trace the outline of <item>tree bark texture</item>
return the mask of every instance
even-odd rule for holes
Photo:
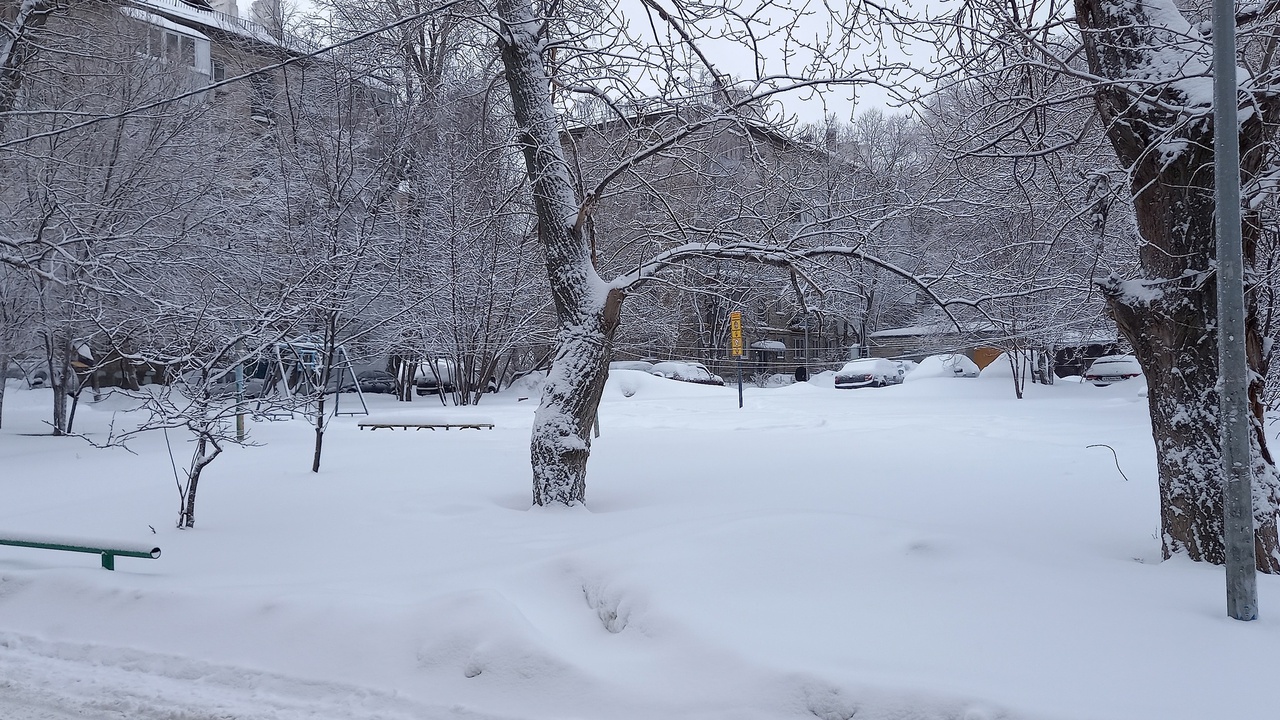
[[[196,441],[196,447],[188,474],[188,482],[182,490],[180,502],[180,513],[177,525],[178,529],[189,529],[194,527],[194,517],[198,485],[204,468],[216,458],[222,451],[220,443],[215,439],[204,434],[199,434]],[[213,451],[208,451],[211,446]]]
[[[538,505],[556,504],[573,505],[585,502],[586,467],[591,445],[591,431],[607,376],[613,336],[619,322],[623,292],[606,286],[594,269],[590,248],[578,218],[580,206],[571,183],[560,140],[556,114],[551,100],[549,80],[542,56],[545,44],[529,0],[499,0],[495,8],[502,24],[499,42],[535,207],[540,241],[544,247],[549,279],[558,318],[557,349],[543,390],[532,433],[533,502]]]
[[[69,430],[67,421],[68,413],[67,400],[70,388],[68,383],[73,371],[70,364],[71,343],[63,334],[55,333],[45,335],[46,362],[49,385],[53,391],[52,416],[52,434],[56,436],[66,435]]]
[[[9,32],[0,34],[0,135],[4,133],[7,118],[6,114],[14,109],[19,94],[25,66],[35,54],[37,46],[32,40],[32,36],[40,31],[45,25],[49,15],[57,6],[53,0],[21,0]]]
[[[7,383],[7,374],[11,361],[10,356],[6,353],[0,353],[0,427],[2,427],[3,415],[3,405],[5,393],[5,387]]]
[[[1214,269],[1216,253],[1212,109],[1203,98],[1202,87],[1185,84],[1175,75],[1159,78],[1159,63],[1188,75],[1209,65],[1209,42],[1188,46],[1189,28],[1169,27],[1170,17],[1182,20],[1169,0],[1075,0],[1090,71],[1114,82],[1096,88],[1095,101],[1113,147],[1129,173],[1140,240],[1138,280],[1109,279],[1102,287],[1110,313],[1131,345],[1148,379],[1148,399],[1157,455],[1164,557],[1184,553],[1193,560],[1224,564],[1223,515],[1224,472],[1219,427],[1216,276]],[[1246,291],[1246,347],[1252,378],[1249,389],[1252,411],[1255,538],[1258,567],[1262,572],[1280,572],[1277,512],[1280,502],[1276,471],[1264,434],[1263,380],[1266,370],[1255,292]],[[1277,120],[1276,97],[1256,97],[1239,130],[1243,184],[1250,182],[1270,159],[1263,126]],[[1259,215],[1245,208],[1243,232],[1247,284],[1252,281],[1260,227]],[[1171,46],[1188,57],[1168,57]],[[1208,82],[1202,73],[1192,81]]]

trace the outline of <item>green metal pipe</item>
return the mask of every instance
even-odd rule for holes
[[[39,542],[35,541],[0,538],[0,545],[87,553],[100,555],[102,567],[109,570],[114,570],[114,557],[119,556],[156,559],[160,557],[162,551],[157,547],[145,551],[98,547],[68,544]]]

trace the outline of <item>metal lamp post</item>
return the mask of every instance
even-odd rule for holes
[[[1218,333],[1220,374],[1221,436],[1224,471],[1224,535],[1228,616],[1245,621],[1257,619],[1256,567],[1251,482],[1250,411],[1247,392],[1248,372],[1245,344],[1245,316],[1242,249],[1238,112],[1238,88],[1236,74],[1235,0],[1213,0],[1215,193],[1216,197]]]

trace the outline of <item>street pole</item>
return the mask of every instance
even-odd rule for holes
[[[243,367],[243,362],[238,362],[235,368],[236,398],[237,408],[235,425],[237,441],[243,442],[245,438],[244,405],[245,403],[245,381]]]
[[[743,362],[741,356],[737,360],[737,377],[738,391],[739,409],[743,408],[743,371],[742,366]]]
[[[809,320],[808,309],[806,312],[804,319],[804,365],[806,372],[806,378],[810,359],[809,332]]]
[[[730,328],[730,355],[736,358],[737,371],[739,408],[743,408],[743,384],[742,361],[744,349],[741,312],[735,311],[729,314]]]
[[[1248,401],[1248,371],[1245,344],[1245,319],[1241,217],[1238,111],[1238,89],[1236,73],[1235,0],[1213,0],[1215,171],[1217,250],[1218,345],[1220,370],[1220,406],[1224,485],[1224,534],[1228,616],[1241,621],[1256,620],[1258,612],[1251,475],[1250,407]]]

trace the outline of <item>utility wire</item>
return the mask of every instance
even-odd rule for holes
[[[0,144],[0,150],[38,140],[56,136],[106,121],[120,119],[205,93],[238,82],[308,60],[406,24],[449,9],[461,4],[466,0],[452,0],[437,7],[405,17],[388,24],[304,54],[292,57],[284,61],[203,86],[197,89],[108,115],[99,116],[61,128],[23,136]]]

